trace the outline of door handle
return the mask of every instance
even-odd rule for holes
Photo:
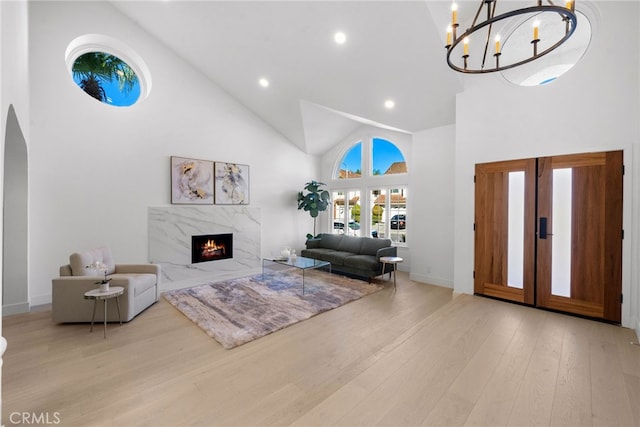
[[[547,236],[552,236],[553,234],[547,232],[547,226],[548,218],[546,217],[540,217],[539,220],[539,224],[538,235],[540,239],[547,239]]]

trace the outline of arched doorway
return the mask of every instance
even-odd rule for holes
[[[13,106],[10,105],[7,117],[4,150],[3,221],[3,256],[2,287],[3,315],[29,312],[28,289],[28,159],[26,142]]]

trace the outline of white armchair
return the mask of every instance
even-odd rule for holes
[[[52,313],[53,321],[58,323],[77,322],[91,322],[94,301],[84,299],[84,293],[88,291],[99,287],[99,282],[105,278],[103,274],[89,267],[98,260],[107,266],[107,276],[110,280],[110,286],[120,286],[124,288],[124,293],[120,298],[120,305],[122,320],[128,322],[141,312],[159,299],[160,265],[154,264],[114,264],[110,249],[106,247],[100,247],[81,253],[75,253],[70,256],[70,263],[60,267],[60,277],[52,279]],[[109,309],[107,321],[118,322],[118,311]],[[97,310],[95,322],[101,322],[105,319],[102,310]]]

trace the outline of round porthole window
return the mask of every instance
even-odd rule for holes
[[[72,76],[75,83],[88,95],[102,102],[116,106],[130,106],[138,100],[140,92],[139,80],[135,72],[126,62],[116,56],[103,52],[88,52],[75,59],[72,69]]]
[[[74,83],[89,96],[105,104],[123,107],[130,106],[143,99],[147,96],[150,88],[150,79],[147,67],[138,55],[122,42],[106,36],[93,34],[79,37],[72,42],[67,49],[66,56],[67,65]]]
[[[592,24],[585,14],[580,11],[576,10],[577,22],[576,29],[573,35],[563,44],[548,54],[525,65],[502,71],[502,75],[510,82],[522,86],[536,86],[550,83],[568,71],[578,63],[589,47],[592,35]],[[533,22],[537,21],[541,32],[545,34],[563,34],[565,22],[558,19],[543,21],[544,15],[540,14],[529,18],[517,26],[509,35],[504,44],[505,50],[509,43],[518,46],[527,51],[521,54],[527,56],[528,52],[530,35]]]

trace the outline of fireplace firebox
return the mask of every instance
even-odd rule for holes
[[[232,232],[227,234],[216,234],[192,236],[192,263],[198,263],[219,260],[233,258],[233,236]]]

